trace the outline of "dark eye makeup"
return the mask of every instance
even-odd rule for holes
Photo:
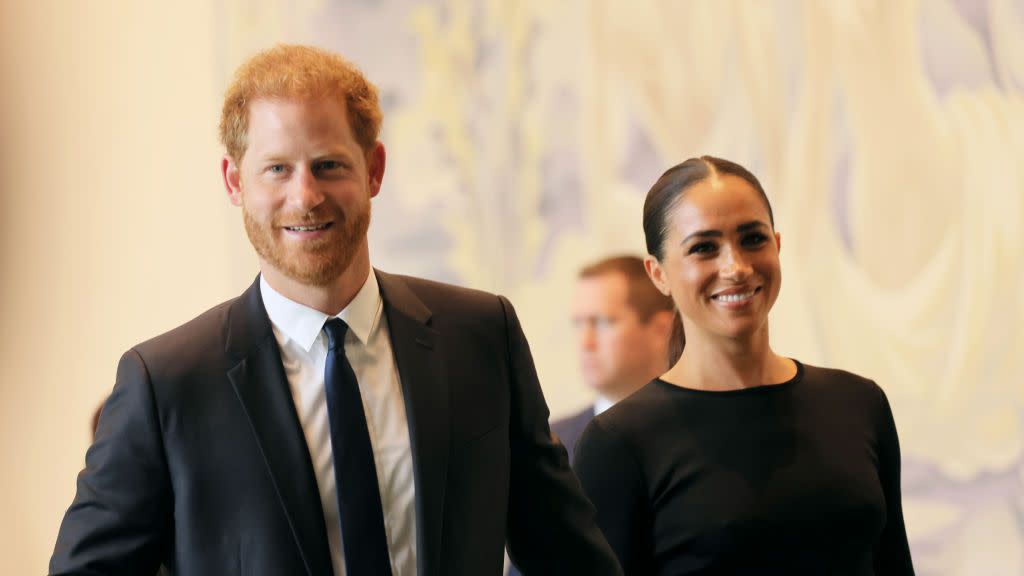
[[[691,254],[703,255],[713,253],[717,249],[717,245],[713,242],[707,241],[702,241],[693,244],[686,253]]]
[[[740,244],[743,248],[752,249],[756,249],[761,247],[767,243],[769,239],[767,235],[761,232],[751,232],[742,235],[740,239]],[[715,254],[718,250],[718,243],[711,241],[702,241],[692,244],[687,251],[687,255],[707,256]]]
[[[760,232],[753,232],[743,236],[741,240],[742,245],[748,247],[755,247],[760,246],[767,242],[768,236]]]

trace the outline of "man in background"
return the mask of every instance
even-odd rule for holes
[[[576,443],[586,426],[595,416],[631,394],[667,370],[671,359],[679,357],[684,341],[681,325],[676,319],[672,299],[658,291],[647,276],[642,259],[635,256],[607,257],[580,270],[573,300],[571,318],[575,331],[581,370],[585,384],[597,393],[595,401],[577,414],[551,423],[551,430],[566,448],[571,463]],[[507,576],[520,576],[520,570],[510,565]]]
[[[658,291],[647,277],[642,259],[634,256],[620,256],[603,259],[582,269],[577,283],[572,310],[572,320],[575,330],[581,371],[585,384],[597,394],[595,402],[575,415],[553,422],[552,430],[565,446],[572,461],[577,440],[591,419],[663,373],[669,368],[669,350],[675,312],[672,300]]]

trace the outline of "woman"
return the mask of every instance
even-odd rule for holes
[[[687,161],[667,171],[650,190],[644,208],[648,274],[660,291],[674,298],[686,336],[686,346],[668,372],[593,420],[582,436],[576,452],[576,470],[598,513],[598,521],[628,574],[870,575],[913,574],[900,501],[900,457],[896,430],[885,394],[874,382],[850,373],[806,365],[775,353],[769,343],[768,314],[780,290],[780,235],[775,231],[771,207],[761,185],[749,171],[733,162],[705,156]]]

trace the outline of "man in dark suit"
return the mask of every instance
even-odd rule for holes
[[[595,402],[574,415],[551,422],[551,431],[565,447],[572,462],[576,444],[587,425],[595,416],[636,391],[669,368],[670,352],[674,352],[677,358],[685,341],[671,298],[660,293],[647,276],[642,258],[634,256],[617,256],[603,259],[580,270],[572,305],[572,321],[576,331],[579,361],[585,384],[597,393]],[[508,576],[519,576],[520,572],[514,565],[509,567]]]
[[[280,45],[243,64],[226,94],[220,133],[227,150],[221,166],[230,201],[241,207],[246,231],[259,257],[261,273],[248,290],[178,328],[130,349],[123,355],[73,502],[63,521],[50,564],[50,574],[153,574],[162,563],[173,574],[360,575],[364,574],[479,575],[500,574],[504,544],[530,574],[621,574],[560,445],[550,440],[548,414],[526,342],[512,306],[503,297],[373,270],[367,244],[371,199],[379,192],[385,165],[385,150],[377,140],[381,119],[376,90],[350,63],[321,49]]]
[[[607,258],[585,267],[580,271],[573,302],[572,319],[576,332],[580,366],[585,384],[597,393],[595,402],[578,413],[551,423],[551,429],[565,446],[572,461],[576,443],[586,426],[593,417],[637,390],[668,369],[669,348],[675,308],[670,298],[660,293],[647,277],[642,259],[634,256],[619,256]]]

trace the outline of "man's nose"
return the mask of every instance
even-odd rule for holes
[[[581,350],[588,351],[595,349],[596,345],[595,329],[592,323],[586,323],[578,329],[578,342]]]
[[[303,167],[296,171],[289,195],[289,200],[291,204],[303,212],[307,212],[313,209],[323,202],[324,195],[320,188],[320,184],[315,175],[309,167]]]

